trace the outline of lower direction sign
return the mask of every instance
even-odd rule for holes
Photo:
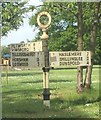
[[[30,68],[43,67],[44,65],[44,53],[42,52],[28,52],[30,51],[26,52],[22,52],[18,51],[19,52],[12,52],[11,56],[11,60],[12,62],[11,63],[12,67],[18,68],[22,68],[22,69],[26,68]]]
[[[50,52],[50,66],[53,67],[70,66],[86,66],[91,65],[91,55],[90,51],[65,51],[63,52]]]

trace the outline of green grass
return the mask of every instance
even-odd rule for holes
[[[4,74],[3,72],[2,77],[2,93],[3,91],[2,98],[2,105],[3,109],[2,110],[3,118],[99,118],[99,103],[100,99],[99,94],[99,71],[98,67],[93,69],[92,80],[92,88],[88,91],[86,91],[81,94],[77,94],[76,91],[76,69],[63,69],[59,70],[59,69],[50,71],[50,83],[51,101],[51,105],[50,109],[45,107],[43,104],[42,97],[42,91],[43,93],[42,84],[42,71],[38,69],[34,70],[22,71],[9,71],[8,78],[8,85]]]

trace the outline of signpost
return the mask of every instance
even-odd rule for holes
[[[43,40],[41,41],[44,41],[44,46],[43,50],[44,54],[44,64],[45,64],[43,68],[43,104],[48,107],[50,107],[50,97],[49,82],[49,72],[50,68],[49,61],[49,56],[48,43],[48,39],[49,37],[46,33],[47,28],[50,26],[51,21],[51,17],[49,13],[45,11],[44,11],[40,13],[39,13],[37,18],[37,22],[40,27],[41,28],[43,32],[42,36],[39,37]],[[40,22],[42,16],[44,16],[48,18],[47,24],[43,24],[41,20]]]
[[[45,11],[39,13],[37,18],[37,22],[40,27],[41,28],[43,33],[40,37],[42,41],[42,43],[34,43],[34,50],[33,47],[33,43],[29,45],[30,47],[27,46],[27,50],[26,47],[23,43],[21,47],[19,44],[19,48],[17,45],[17,52],[15,45],[13,49],[11,52],[11,61],[12,61],[11,65],[12,67],[23,68],[21,69],[28,68],[28,69],[31,68],[42,67],[43,73],[43,104],[46,106],[50,107],[50,97],[49,80],[49,73],[50,67],[60,67],[77,66],[90,66],[91,64],[91,52],[89,51],[66,51],[56,52],[58,51],[53,52],[49,52],[48,47],[48,40],[49,36],[46,33],[46,31],[49,26],[51,22],[51,17],[49,13]],[[43,24],[41,20],[40,22],[42,16],[46,16],[48,19],[48,20],[47,24]],[[20,50],[20,49],[24,49],[25,50]],[[40,48],[42,49],[39,49]]]

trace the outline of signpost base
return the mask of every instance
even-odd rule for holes
[[[50,100],[44,100],[43,103],[46,107],[50,108]]]
[[[49,88],[44,88],[43,91],[43,103],[45,106],[50,108],[50,96],[51,94]]]

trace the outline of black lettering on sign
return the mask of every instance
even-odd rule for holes
[[[20,56],[18,57],[23,56],[35,56],[35,52],[20,52],[22,53],[16,52],[18,53],[12,53],[12,57],[16,56]]]
[[[23,62],[21,63],[17,62],[16,65],[17,66],[28,66],[28,63],[27,62]]]
[[[39,66],[39,58],[37,58],[37,66]]]
[[[78,51],[74,52],[61,52],[60,51],[59,56],[81,56],[81,52],[76,52]]]
[[[59,61],[68,61],[73,60],[78,61],[82,61],[82,57],[61,57],[60,56]]]
[[[87,52],[87,64],[89,64],[89,52]]]
[[[17,62],[24,61],[28,61],[28,58],[14,58],[11,60],[15,61],[19,61]]]
[[[59,65],[62,66],[75,65],[79,65],[81,63],[78,61],[70,61],[66,62],[59,62]]]

